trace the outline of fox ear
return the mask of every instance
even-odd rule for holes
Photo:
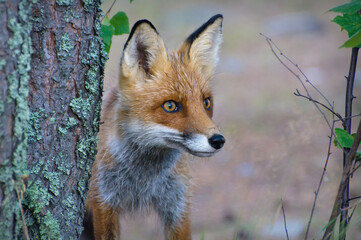
[[[181,46],[178,52],[181,56],[186,57],[187,60],[194,64],[201,69],[202,73],[207,77],[211,77],[213,73],[216,64],[218,60],[218,54],[220,46],[222,42],[222,27],[223,17],[220,13],[211,18],[199,28],[190,35]]]
[[[141,76],[152,74],[156,70],[154,66],[162,66],[162,62],[167,61],[167,54],[165,46],[157,31],[151,22],[147,20],[141,20],[135,23],[130,33],[127,41],[125,44],[121,61],[121,67],[123,75],[128,76],[131,74],[141,74]]]

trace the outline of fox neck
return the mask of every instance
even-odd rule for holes
[[[134,141],[126,138],[124,139],[114,139],[109,145],[109,150],[114,160],[113,164],[99,171],[100,177],[99,188],[104,202],[109,205],[120,211],[126,211],[147,210],[155,194],[163,187],[164,183],[169,181],[170,178],[175,178],[174,169],[181,154],[179,150],[170,148],[158,147],[141,146]]]
[[[177,149],[160,146],[149,146],[141,144],[133,139],[127,138],[123,139],[118,139],[112,142],[110,146],[110,150],[113,155],[115,161],[117,165],[121,166],[125,165],[134,170],[138,169],[143,172],[141,174],[147,173],[147,176],[152,177],[152,175],[156,176],[164,172],[168,172],[174,168],[176,163],[182,153]]]

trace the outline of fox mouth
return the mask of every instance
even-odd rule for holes
[[[187,148],[185,148],[187,152],[195,156],[200,157],[211,157],[218,151],[210,152],[206,152],[194,151]]]
[[[174,145],[178,148],[180,148],[186,152],[187,152],[192,155],[199,157],[211,157],[219,150],[211,151],[197,151],[193,150],[182,144],[177,142],[170,141],[174,147]]]
[[[175,135],[175,136],[166,139],[166,140],[171,146],[182,150],[191,154],[192,155],[199,157],[210,157],[212,156],[220,150],[214,149],[207,143],[208,146],[203,146],[204,150],[200,148],[194,148],[194,145],[196,145],[192,140],[187,137],[183,136]]]

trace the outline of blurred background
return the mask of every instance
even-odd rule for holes
[[[339,26],[329,21],[337,15],[327,10],[348,1],[324,0],[222,0],[185,0],[181,1],[159,0],[135,0],[131,3],[126,0],[117,0],[110,13],[110,17],[119,11],[125,11],[129,18],[131,28],[137,20],[146,18],[154,24],[169,49],[176,49],[186,37],[215,14],[220,13],[224,16],[224,40],[213,84],[215,99],[215,121],[225,135],[227,141],[223,150],[217,156],[207,159],[190,157],[194,188],[192,214],[193,239],[219,240],[238,239],[286,239],[281,205],[283,201],[290,239],[303,239],[311,211],[314,195],[322,173],[326,157],[330,131],[323,118],[311,102],[293,94],[297,88],[304,94],[302,87],[296,78],[282,66],[271,52],[267,43],[260,33],[272,38],[285,54],[295,62],[315,85],[335,106],[335,111],[344,114],[344,96],[351,53],[350,49],[339,48],[347,38],[347,32],[341,32]],[[321,229],[327,224],[340,179],[342,160],[340,151],[333,146],[327,172],[319,196],[310,232],[309,239],[318,239],[322,237]],[[122,227],[124,239],[162,239],[162,230],[156,217],[133,216],[126,219]],[[121,51],[128,35],[114,38],[105,75],[107,87],[111,81],[116,81]],[[359,58],[358,71],[355,82],[354,114],[358,114],[361,108],[361,67]],[[355,212],[348,234],[348,239],[361,239],[361,214]],[[355,175],[351,181],[351,197],[361,196],[360,177]],[[102,11],[107,12],[113,0],[105,0]],[[316,99],[321,100],[314,90],[311,95]],[[357,125],[359,119],[355,119],[352,125]],[[335,127],[343,127],[338,122]]]

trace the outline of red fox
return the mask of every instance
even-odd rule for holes
[[[101,128],[99,134],[98,153],[92,169],[92,176],[86,204],[87,212],[92,218],[92,226],[95,239],[120,239],[120,226],[119,219],[123,214],[153,208],[164,225],[166,239],[177,240],[191,240],[190,221],[190,188],[188,168],[181,152],[187,152],[198,157],[211,157],[223,147],[225,140],[211,119],[213,112],[213,100],[210,83],[222,40],[222,15],[218,14],[214,16],[188,37],[176,52],[168,53],[163,42],[154,26],[147,20],[141,20],[135,23],[125,44],[121,60],[118,87],[104,97]]]

